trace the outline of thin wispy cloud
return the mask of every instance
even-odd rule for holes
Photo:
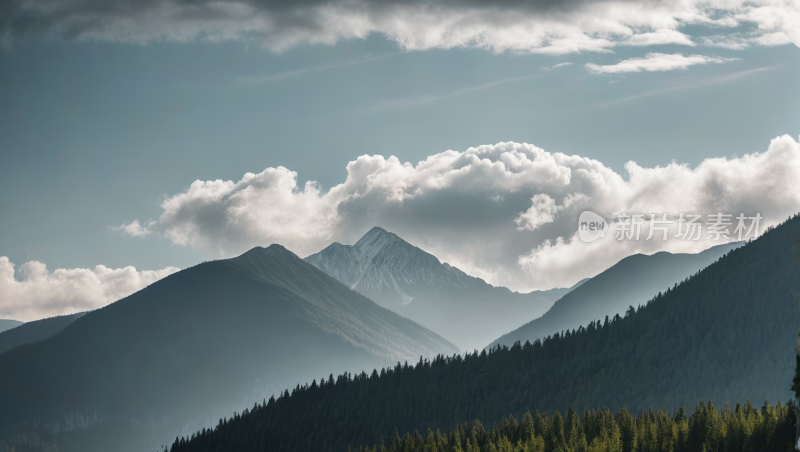
[[[745,33],[717,34],[700,38],[700,42],[706,46],[723,48],[733,50],[742,50],[750,47],[759,46],[771,46],[782,45],[791,43],[791,37],[785,33],[760,33],[756,31],[755,32]]]
[[[390,58],[408,53],[403,51],[374,55],[369,55],[362,59],[352,60],[340,63],[333,64],[282,72],[274,74],[269,74],[237,77],[230,83],[233,85],[259,84],[288,79],[297,77],[312,73],[345,68]]]
[[[509,78],[487,83],[455,91],[441,95],[429,95],[407,98],[390,100],[379,103],[369,109],[374,112],[378,112],[419,108],[435,102],[477,91],[484,90],[504,84],[523,81],[539,77],[536,75],[524,76]]]
[[[615,74],[639,72],[659,72],[677,70],[683,70],[695,65],[702,65],[710,63],[722,63],[740,60],[736,58],[726,58],[701,55],[691,55],[685,56],[679,53],[675,54],[651,53],[647,53],[644,57],[628,59],[612,65],[598,65],[594,63],[588,63],[584,66],[589,72],[597,74]]]
[[[771,66],[741,71],[729,74],[722,75],[699,81],[681,84],[675,84],[661,88],[629,96],[611,101],[583,106],[581,109],[594,109],[603,108],[647,97],[677,91],[700,88],[715,84],[744,78],[758,73],[775,69],[780,66]],[[614,83],[621,80],[615,80],[608,83]]]
[[[541,69],[545,71],[551,71],[556,69],[562,67],[573,65],[573,63],[571,62],[564,62],[555,65],[551,67],[542,67]]]

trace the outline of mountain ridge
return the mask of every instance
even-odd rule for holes
[[[0,355],[20,345],[36,342],[45,339],[54,335],[61,331],[74,321],[86,314],[86,311],[74,314],[52,317],[20,324],[20,325],[11,329],[0,332]]]
[[[717,261],[657,295],[635,304],[642,306],[605,321],[591,323],[553,337],[456,356],[422,360],[415,366],[398,366],[381,370],[380,375],[344,375],[323,385],[304,387],[263,404],[214,428],[183,439],[171,450],[189,452],[235,448],[242,451],[279,449],[333,451],[388,442],[396,449],[399,436],[391,431],[405,432],[462,429],[464,419],[480,419],[488,425],[513,417],[520,420],[525,412],[568,412],[567,419],[557,415],[563,424],[579,416],[573,409],[609,407],[608,416],[622,406],[648,413],[648,407],[664,407],[683,414],[701,398],[721,407],[725,402],[745,402],[743,408],[748,411],[767,397],[770,401],[793,399],[792,378],[795,374],[800,272],[800,214],[743,246],[730,251]],[[723,416],[734,415],[734,408],[727,407]],[[356,425],[360,428],[342,429],[342,425]],[[763,441],[752,447],[764,450]],[[618,440],[617,432],[607,437]]]
[[[24,324],[25,323],[20,321],[9,319],[0,319],[0,333]]]
[[[377,303],[444,336],[464,350],[478,349],[509,329],[521,325],[523,321],[540,315],[571,288],[563,288],[525,293],[514,292],[504,287],[495,287],[481,279],[471,276],[454,266],[442,262],[435,256],[407,242],[395,234],[377,226],[372,228],[352,246],[334,243],[317,253],[307,256],[305,260],[350,288],[363,294]]]
[[[696,254],[659,252],[650,255],[638,253],[624,258],[587,282],[556,301],[550,309],[540,317],[526,323],[517,329],[503,335],[490,343],[487,347],[502,345],[510,346],[516,341],[525,342],[543,338],[566,329],[574,329],[581,325],[586,325],[591,321],[624,313],[629,306],[636,306],[711,264],[731,250],[742,246],[744,242],[733,242],[713,247]]]
[[[335,372],[364,370],[430,355],[456,353],[457,348],[436,334],[380,306],[335,280],[277,244],[266,248],[256,248],[236,258],[202,263],[168,276],[127,297],[82,316],[48,339],[15,347],[0,357],[0,431],[34,422],[51,432],[70,430],[59,438],[61,450],[151,450],[190,426],[198,428],[215,424],[218,417],[236,407],[248,406],[282,390]]]

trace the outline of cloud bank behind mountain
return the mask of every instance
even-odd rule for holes
[[[14,264],[5,256],[0,256],[0,318],[7,317],[23,321],[30,321],[48,317],[96,309],[129,295],[166,276],[180,270],[170,266],[159,270],[148,270],[138,271],[132,266],[114,269],[99,265],[92,269],[82,268],[47,270],[46,264],[36,261],[29,261],[20,266],[20,279],[15,278]]]
[[[283,167],[269,168],[259,173],[247,173],[238,181],[196,180],[185,191],[165,198],[159,219],[117,226],[118,231],[145,239],[149,234],[165,237],[177,245],[190,246],[213,258],[234,256],[254,246],[279,243],[301,255],[313,254],[334,241],[351,244],[373,226],[382,226],[449,263],[491,283],[522,291],[570,286],[583,278],[595,275],[626,256],[637,253],[672,252],[697,252],[727,241],[739,240],[733,234],[738,213],[763,216],[759,230],[778,223],[800,210],[800,144],[788,135],[774,138],[766,150],[738,157],[706,159],[694,169],[676,162],[664,167],[644,168],[631,161],[626,165],[627,175],[618,174],[598,161],[576,155],[551,153],[530,144],[507,142],[436,154],[415,164],[379,155],[364,155],[347,164],[347,179],[327,190],[312,181],[298,188],[296,173]],[[616,240],[611,236],[587,246],[577,239],[577,217],[589,208],[611,221],[622,212],[642,213],[644,220],[667,213],[672,221],[681,213],[702,215],[704,223],[710,214],[732,214],[729,238],[706,239],[705,226],[699,241],[676,238],[677,222],[670,225],[669,240],[647,239],[649,225],[643,225],[640,240]]]

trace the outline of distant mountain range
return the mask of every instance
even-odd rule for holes
[[[346,371],[356,372],[407,361],[416,362],[421,356],[452,355],[459,350],[439,335],[380,306],[332,278],[277,244],[266,248],[256,248],[236,258],[203,263],[167,277],[130,296],[80,317],[60,332],[44,340],[15,347],[0,356],[0,431],[31,430],[54,439],[61,451],[155,450],[178,433],[216,424],[219,417],[306,381]]]
[[[389,444],[400,450],[400,438],[393,430],[412,433],[409,439],[417,448],[430,431],[463,430],[464,419],[478,419],[501,430],[514,431],[526,410],[535,413],[529,431],[553,428],[556,433],[534,446],[534,450],[601,450],[604,446],[587,444],[575,421],[585,408],[609,407],[608,418],[626,404],[634,413],[643,409],[642,424],[621,412],[616,418],[629,425],[609,432],[603,424],[592,424],[593,433],[617,442],[610,449],[619,450],[621,434],[631,450],[639,450],[635,437],[664,438],[658,447],[673,450],[675,434],[689,439],[689,450],[707,449],[701,438],[710,424],[721,422],[710,401],[718,408],[731,404],[721,415],[750,429],[750,416],[771,416],[769,406],[795,398],[791,386],[795,375],[797,328],[800,311],[800,214],[741,247],[732,250],[704,269],[658,295],[632,302],[643,307],[613,316],[545,339],[464,355],[419,362],[416,366],[394,366],[372,376],[341,377],[327,384],[305,387],[230,418],[217,428],[193,434],[174,444],[171,452],[240,451],[342,451],[362,445]],[[683,404],[690,413],[701,398],[707,403],[685,430],[660,433],[654,411],[662,407],[675,414]],[[751,436],[728,436],[731,450],[772,450],[776,443],[767,444],[765,431],[753,431]],[[538,413],[560,410],[558,426],[542,426]],[[473,450],[468,443],[455,443],[451,435],[448,450]],[[517,438],[513,438],[498,450],[514,450]],[[793,443],[794,431],[791,422],[786,443]]]
[[[0,332],[0,355],[20,345],[36,342],[52,336],[58,333],[74,321],[86,314],[86,312],[76,313],[76,314],[53,317],[25,323],[2,332]]]
[[[16,327],[23,324],[23,322],[7,319],[0,319],[0,333],[1,333],[5,331]]]
[[[480,349],[503,333],[520,326],[526,321],[541,316],[557,300],[573,288],[562,288],[521,294],[502,287],[495,287],[452,266],[441,262],[434,256],[408,243],[395,234],[375,226],[352,246],[333,243],[318,253],[308,256],[305,260],[346,285],[380,304],[440,334],[457,345],[462,350]]]
[[[728,252],[743,245],[743,241],[716,246],[697,254],[673,254],[666,252],[659,252],[652,255],[637,254],[627,257],[561,298],[543,315],[492,342],[489,346],[504,345],[510,346],[516,341],[525,342],[543,338],[554,333],[576,328],[595,320],[603,320],[606,316],[610,318],[617,314],[624,314],[630,305],[636,307],[661,292],[708,266]]]

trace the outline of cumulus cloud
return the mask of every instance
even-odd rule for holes
[[[679,69],[686,69],[691,66],[700,64],[715,63],[722,63],[737,60],[729,58],[713,57],[698,55],[692,55],[686,56],[678,54],[648,53],[642,58],[633,58],[625,60],[613,65],[599,65],[592,63],[588,63],[584,66],[588,71],[598,74],[615,74],[648,71],[646,72],[667,71]]]
[[[532,204],[530,208],[520,214],[514,221],[518,225],[517,229],[534,231],[539,227],[545,224],[552,223],[556,215],[577,203],[586,204],[592,200],[586,195],[582,193],[574,193],[566,196],[562,205],[556,205],[554,200],[546,194],[535,194],[531,200]]]
[[[99,265],[92,269],[81,268],[57,269],[50,273],[42,262],[30,261],[20,265],[21,280],[15,278],[14,264],[5,256],[0,256],[0,318],[10,318],[22,321],[30,321],[53,316],[69,314],[99,308],[133,293],[162,278],[179,270],[173,267],[166,267],[162,269],[138,271],[132,266],[114,269]],[[127,229],[128,234],[136,229]]]
[[[491,2],[481,0],[461,1],[443,0],[422,2],[358,0],[313,0],[264,2],[253,0],[218,1],[202,0],[184,1],[122,0],[111,3],[92,0],[11,0],[0,6],[0,37],[7,45],[19,37],[34,33],[78,39],[144,43],[166,39],[181,42],[196,40],[220,41],[227,40],[255,41],[277,52],[298,44],[332,44],[343,39],[362,39],[371,34],[382,34],[406,50],[471,47],[500,52],[524,52],[550,54],[588,52],[607,52],[618,44],[643,46],[665,44],[694,45],[690,37],[679,30],[684,26],[697,25],[726,30],[735,27],[751,28],[755,45],[772,45],[757,41],[760,36],[768,41],[800,43],[800,8],[795,0],[580,0],[524,2],[515,0]]]
[[[185,191],[164,200],[161,217],[149,227],[151,232],[168,238],[174,243],[194,247],[210,257],[232,257],[254,246],[280,243],[302,256],[316,252],[333,242],[352,243],[373,226],[379,225],[473,275],[518,291],[571,285],[582,278],[596,274],[628,254],[663,251],[698,252],[722,241],[646,240],[647,226],[640,241],[618,241],[608,238],[588,246],[576,239],[578,214],[589,208],[611,220],[621,212],[668,214],[692,213],[706,216],[713,213],[761,213],[761,230],[800,210],[800,144],[787,135],[773,139],[766,151],[735,158],[707,159],[694,169],[676,162],[665,167],[644,168],[631,161],[626,165],[627,175],[618,174],[595,159],[549,152],[530,144],[509,142],[470,148],[463,152],[445,151],[413,164],[391,157],[363,155],[347,165],[347,179],[326,191],[311,181],[301,188],[296,184],[297,174],[285,168],[269,168],[258,174],[247,173],[240,181],[196,181]]]
[[[156,223],[153,221],[148,222],[148,225],[144,226],[140,224],[139,220],[135,220],[131,222],[131,223],[116,227],[112,227],[112,230],[116,232],[126,234],[132,237],[139,237],[149,235],[151,232],[148,227]]]

